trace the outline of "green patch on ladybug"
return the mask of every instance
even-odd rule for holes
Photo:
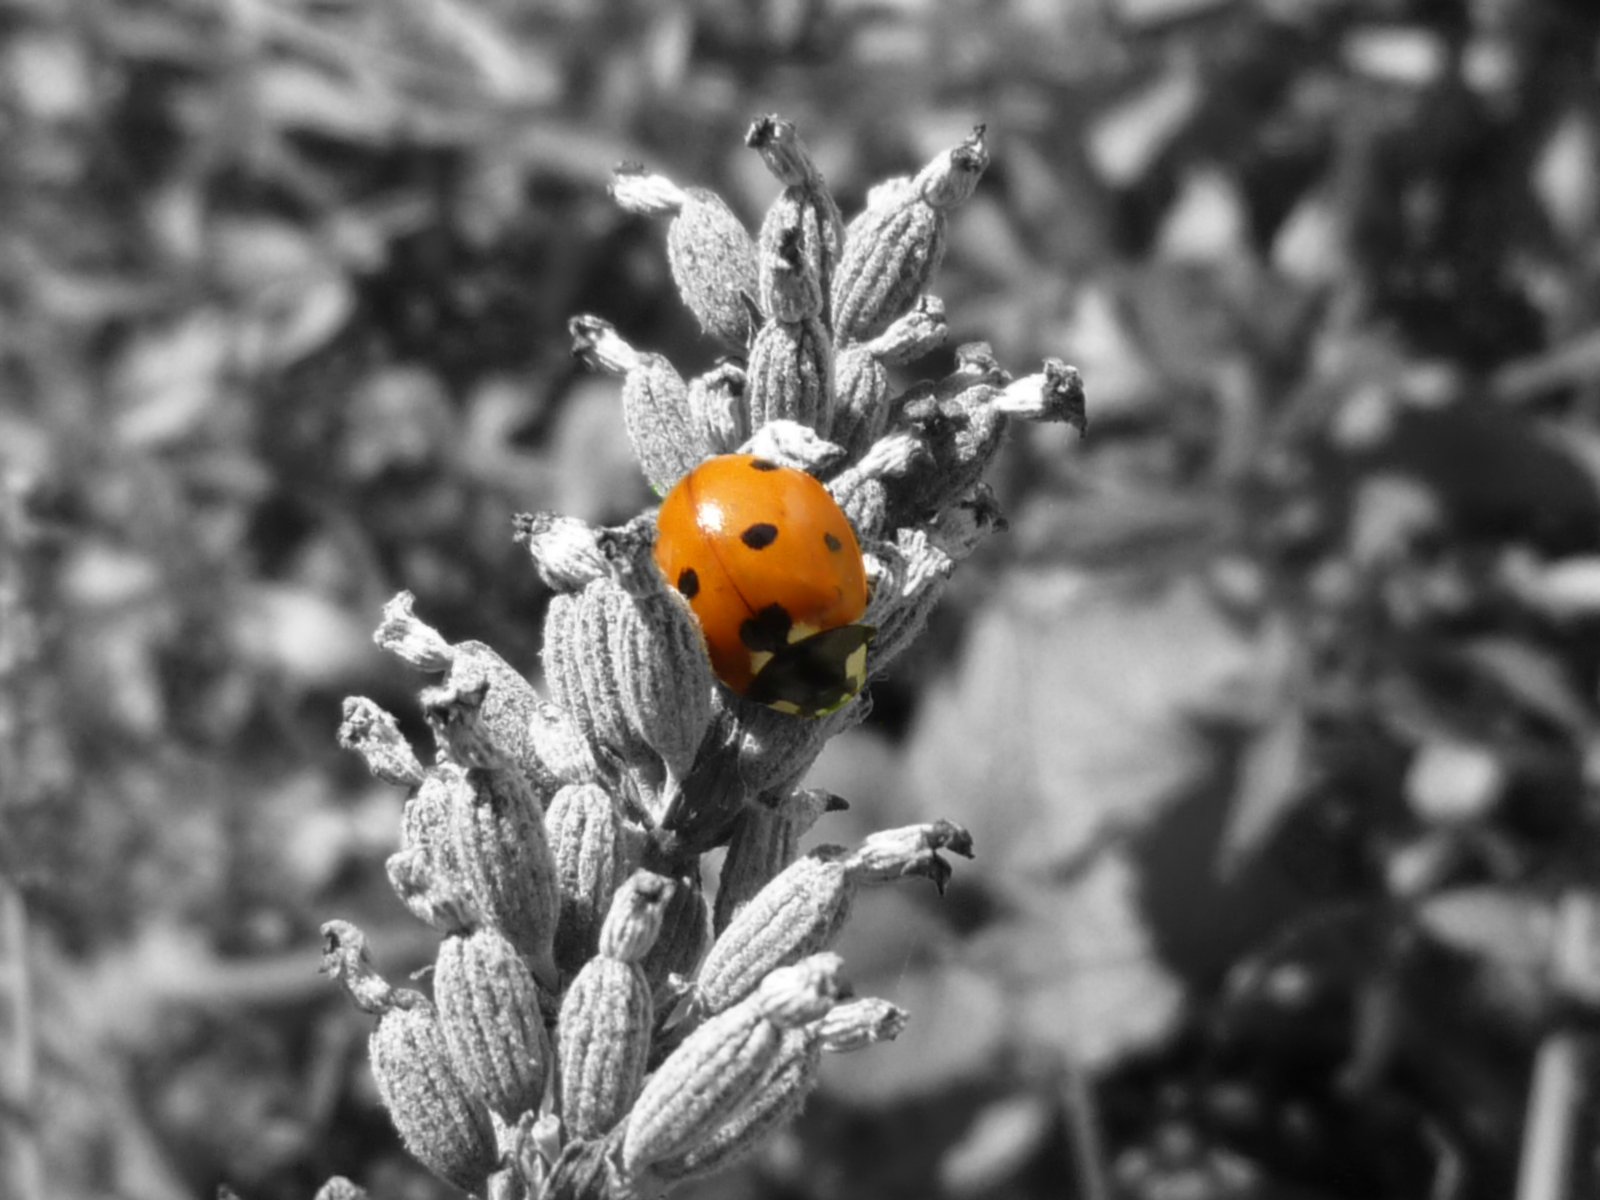
[[[834,712],[848,702],[865,685],[867,647],[877,631],[870,625],[852,624],[816,633],[777,649],[762,666],[746,694],[748,698],[794,716],[819,717]]]

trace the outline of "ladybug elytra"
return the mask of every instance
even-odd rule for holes
[[[659,508],[655,560],[669,583],[685,596],[700,622],[715,674],[734,692],[789,714],[818,717],[845,705],[864,685],[866,648],[875,630],[859,622],[868,601],[862,552],[851,524],[822,484],[807,473],[753,455],[731,454],[711,458],[679,480]]]

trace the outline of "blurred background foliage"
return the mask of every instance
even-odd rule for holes
[[[913,1010],[901,1044],[837,1062],[801,1122],[752,1165],[687,1196],[1501,1198],[1512,1191],[1534,1046],[1593,1011],[1551,980],[1557,901],[1596,884],[1600,773],[1600,10],[1586,0],[165,0],[0,0],[0,870],[6,882],[0,1172],[18,1196],[178,1199],[230,1184],[249,1200],[304,1198],[336,1171],[391,1199],[445,1194],[398,1150],[364,1067],[365,1022],[313,974],[321,919],[360,918],[392,975],[428,956],[381,878],[401,799],[333,747],[340,698],[368,693],[422,732],[407,678],[370,644],[379,605],[402,586],[451,639],[484,639],[535,677],[543,593],[509,535],[514,511],[546,508],[616,522],[650,501],[623,438],[616,387],[572,363],[564,321],[592,310],[690,373],[715,356],[672,296],[658,228],[620,213],[603,194],[613,165],[630,160],[721,192],[753,226],[774,187],[741,135],[766,111],[796,120],[848,215],[870,187],[987,122],[996,164],[955,223],[940,293],[959,341],[986,338],[1019,374],[1054,353],[1084,370],[1092,435],[1019,431],[993,477],[1012,525],[961,572],[920,653],[878,691],[874,721],[833,744],[814,776],[853,804],[817,831],[827,841],[934,814],[968,823],[981,853],[942,900],[905,887],[866,897],[842,948],[856,983]],[[1596,1188],[1596,1114],[1581,1112],[1573,1196]]]

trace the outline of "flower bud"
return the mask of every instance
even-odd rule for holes
[[[942,892],[950,874],[949,864],[938,855],[941,848],[971,857],[971,835],[951,822],[939,821],[873,834],[853,853],[836,846],[822,846],[791,863],[738,912],[714,942],[695,979],[696,1001],[702,1011],[718,1013],[747,996],[769,971],[827,947],[847,920],[855,890],[860,886],[913,875],[929,876]]]
[[[770,320],[762,326],[751,349],[745,391],[749,427],[755,431],[774,419],[796,422],[820,433],[826,431],[833,420],[834,390],[832,342],[824,325],[817,317],[807,317],[792,323]]]
[[[815,314],[829,325],[828,293],[843,242],[843,223],[837,206],[792,123],[774,115],[758,119],[747,133],[746,144],[756,150],[785,189],[767,212],[757,239],[760,294],[769,315],[777,311],[773,304],[774,283],[769,275],[774,263],[765,250],[776,245],[786,231],[794,231],[809,274],[817,282],[820,293]]]
[[[848,853],[838,846],[821,847],[792,862],[742,907],[712,945],[694,980],[698,1008],[709,1013],[721,1013],[749,995],[769,972],[827,947],[847,920],[853,893],[845,864]]]
[[[450,814],[454,803],[470,801],[471,785],[462,769],[450,764],[427,768],[420,784],[408,798],[401,812],[401,848],[386,864],[391,885],[410,912],[434,928],[447,932],[458,926],[463,908],[471,905],[470,888],[458,860],[451,835]]]
[[[669,1056],[645,1084],[624,1125],[620,1156],[625,1169],[633,1173],[654,1163],[692,1151],[748,1101],[781,1053],[785,1030],[801,1026],[827,1013],[838,993],[839,960],[833,955],[818,955],[794,966],[771,972],[748,999],[711,1018],[688,1036]]]
[[[688,774],[710,721],[715,684],[700,628],[684,598],[666,584],[650,555],[650,544],[641,528],[631,527],[605,543],[612,574],[589,585],[575,597],[556,597],[546,615],[545,673],[557,702],[570,713],[586,736],[636,768],[645,760],[661,762],[666,777],[650,780],[663,808]]]
[[[628,436],[647,481],[660,496],[664,494],[705,455],[691,419],[687,386],[674,367],[660,354],[640,352],[623,340],[610,323],[593,316],[577,316],[568,321],[574,354],[593,366],[623,376],[623,413]]]
[[[720,876],[714,910],[714,929],[724,929],[737,911],[760,891],[775,875],[795,859],[801,838],[824,812],[839,811],[848,807],[844,799],[822,789],[795,789],[781,795],[765,794],[746,806],[735,824]]]
[[[563,1002],[558,1030],[562,1119],[569,1137],[595,1138],[611,1130],[631,1107],[644,1076],[654,1015],[650,989],[638,963],[654,942],[672,886],[664,878],[640,870],[620,888],[608,914],[600,941],[600,953],[580,969]]]
[[[452,1066],[433,1006],[419,992],[392,989],[373,968],[364,933],[346,921],[325,922],[322,971],[340,983],[362,1011],[380,1015],[369,1044],[369,1057],[379,1095],[408,1151],[437,1175],[465,1191],[478,1192],[495,1165],[497,1154],[491,1119],[484,1103],[469,1093]]]
[[[637,167],[619,168],[611,192],[622,208],[646,215],[672,215],[667,236],[668,259],[679,294],[707,332],[738,349],[748,344],[751,327],[746,297],[752,299],[758,294],[754,246],[742,223],[716,194],[700,188],[680,188]]]
[[[460,781],[451,781],[449,814],[450,844],[465,885],[466,894],[486,921],[495,926],[528,961],[537,979],[553,989],[556,977],[552,946],[560,912],[555,866],[546,838],[542,815],[532,792],[517,773],[505,771],[441,767],[440,772],[461,771]]]
[[[412,593],[402,591],[386,605],[375,641],[414,666],[430,672],[447,672],[440,688],[429,691],[432,702],[446,709],[474,708],[475,736],[495,753],[504,756],[532,780],[545,773],[528,738],[528,726],[540,698],[531,685],[497,653],[481,642],[465,641],[452,645],[414,615]]]
[[[434,995],[445,1040],[454,1068],[467,1086],[505,1120],[514,1123],[521,1114],[539,1108],[551,1056],[536,984],[515,949],[492,926],[446,937],[439,950],[434,977]]]
[[[388,783],[408,788],[418,787],[423,777],[423,769],[413,749],[401,734],[394,716],[365,697],[348,697],[343,703],[343,718],[338,733],[339,746],[361,755],[373,777]]]
[[[844,248],[832,287],[832,308],[836,336],[841,344],[873,338],[914,305],[943,257],[947,234],[947,210],[968,198],[989,161],[981,125],[964,143],[940,155],[915,178],[875,189],[869,196],[867,209],[847,227]]]
[[[817,1033],[823,1050],[838,1053],[853,1052],[881,1042],[897,1039],[910,1018],[903,1009],[882,998],[866,997],[851,1000],[838,1004],[810,1028]]]
[[[379,1094],[407,1150],[428,1169],[455,1186],[470,1193],[479,1193],[498,1159],[490,1114],[483,1101],[470,1093],[451,1067],[445,1042],[432,1006],[418,993],[406,991],[395,995],[412,999],[385,1012],[369,1041],[369,1059]]]
[[[620,819],[611,796],[597,783],[564,786],[555,796],[545,814],[561,898],[560,921],[556,932],[555,953],[557,964],[565,972],[576,972],[595,952],[601,923],[623,872],[624,846]]]

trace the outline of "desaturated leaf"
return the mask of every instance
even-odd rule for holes
[[[1555,909],[1546,901],[1533,895],[1498,887],[1462,887],[1431,896],[1418,906],[1416,916],[1423,929],[1446,945],[1471,957],[1491,960],[1520,972],[1542,972],[1550,966],[1555,934]]]
[[[393,96],[370,84],[364,86],[299,62],[279,60],[260,64],[255,71],[255,99],[265,121],[272,127],[315,134],[341,142],[378,146],[391,138],[400,120],[400,106]]]
[[[1030,892],[1016,918],[993,925],[972,946],[972,959],[994,978],[1011,1006],[1016,1047],[1024,1054],[1047,1050],[1091,1071],[1111,1065],[1129,1053],[1167,1037],[1185,1012],[1185,991],[1180,981],[1161,962],[1139,903],[1141,885],[1134,863],[1121,851],[1102,852],[1068,884]]]
[[[1110,831],[1138,828],[1155,819],[1166,803],[1208,769],[1212,751],[1186,715],[1255,670],[1256,648],[1220,613],[1203,585],[1191,579],[1148,587],[1096,582],[1069,573],[1017,570],[1001,581],[993,600],[974,620],[955,671],[934,687],[921,707],[908,746],[912,795],[923,812],[949,817],[971,828],[983,853],[978,870],[1002,873],[1069,862]]]
[[[119,437],[130,444],[148,446],[174,441],[193,433],[226,392],[225,372],[230,357],[229,326],[220,314],[203,308],[168,327],[150,330],[137,337],[114,371],[114,384],[120,408],[117,424]]]
[[[1574,735],[1584,735],[1592,724],[1588,706],[1578,693],[1555,657],[1526,642],[1506,637],[1485,637],[1467,643],[1459,652],[1469,665],[1499,686],[1509,698],[1534,714]]]
[[[997,1185],[1018,1172],[1056,1129],[1059,1121],[1053,1103],[1040,1094],[1023,1093],[995,1101],[981,1110],[964,1134],[941,1153],[939,1174],[944,1196],[992,1196]]]
[[[1177,68],[1167,71],[1145,89],[1101,114],[1088,129],[1087,152],[1105,181],[1118,187],[1136,183],[1196,110],[1202,97],[1199,75],[1193,69]]]

